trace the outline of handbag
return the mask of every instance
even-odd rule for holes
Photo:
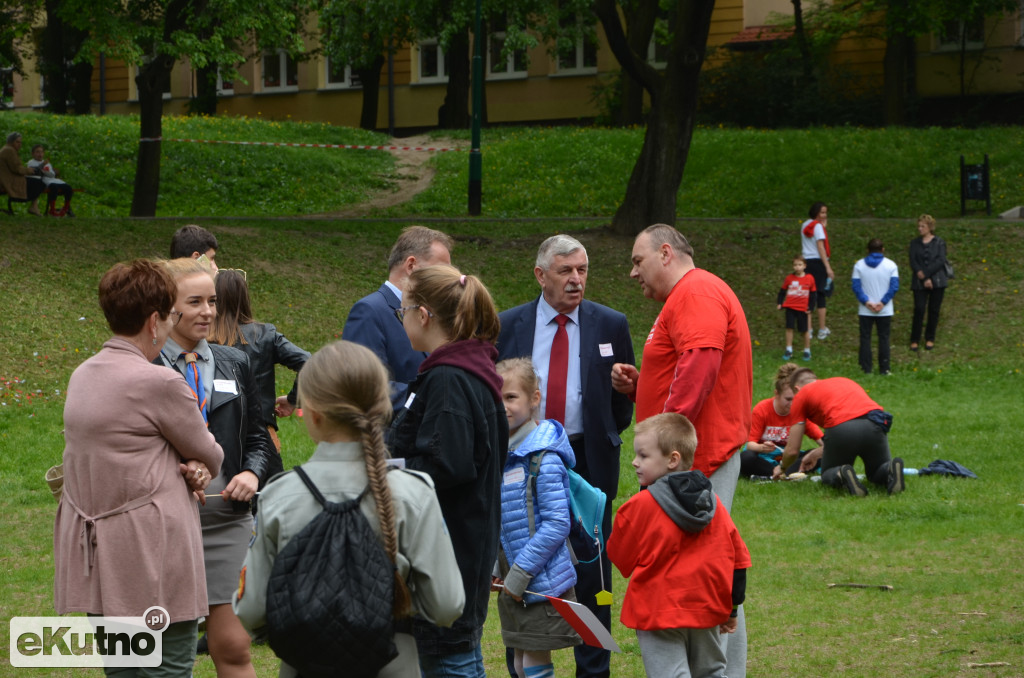
[[[946,259],[944,262],[944,269],[947,279],[955,279],[955,271],[953,265]]]
[[[62,495],[63,487],[63,463],[50,467],[45,473],[44,478],[52,493],[55,499],[59,503]]]

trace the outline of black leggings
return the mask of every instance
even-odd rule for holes
[[[887,434],[876,424],[862,416],[825,430],[824,444],[825,448],[822,459],[822,482],[834,487],[843,487],[843,482],[839,475],[840,467],[847,464],[852,465],[859,456],[864,463],[866,476],[873,483],[884,486],[887,482],[889,466],[891,460]]]

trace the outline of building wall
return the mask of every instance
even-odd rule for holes
[[[488,121],[496,123],[586,119],[598,115],[593,93],[619,70],[617,64],[598,25],[597,69],[569,74],[559,73],[556,60],[543,45],[530,52],[527,72],[510,77],[487,78],[486,87]],[[325,62],[322,57],[298,63],[298,87],[284,91],[269,91],[263,86],[260,58],[241,64],[232,95],[219,97],[218,114],[276,119],[301,119],[350,126],[358,126],[363,94],[362,88],[342,89],[327,85]],[[1020,91],[1024,62],[1021,19],[1016,16],[986,21],[985,50],[971,50],[969,69],[972,93]],[[437,112],[445,97],[445,84],[418,81],[419,47],[405,44],[394,54],[394,97],[395,125],[399,128],[431,127],[437,124]],[[764,24],[771,12],[793,11],[789,0],[719,0],[714,7],[707,46],[712,49],[725,44],[747,26]],[[917,78],[919,92],[923,97],[957,94],[959,89],[957,53],[939,48],[931,35],[918,41]],[[862,76],[864,87],[880,87],[883,75],[884,40],[857,37],[841,40],[830,58]],[[105,59],[102,70],[105,87],[104,111],[115,114],[139,112],[134,77],[136,68],[116,59]],[[174,70],[164,112],[183,115],[195,90],[195,75],[188,63],[179,63]],[[26,78],[15,78],[15,108],[28,109],[41,104],[39,76],[33,73]],[[388,85],[385,67],[378,92],[378,129],[388,128]],[[93,74],[94,108],[98,113],[101,71],[98,62]],[[728,56],[728,50],[717,50],[707,62],[710,67]]]

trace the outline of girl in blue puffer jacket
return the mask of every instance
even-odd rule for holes
[[[534,421],[534,413],[541,400],[537,376],[529,358],[517,358],[500,362],[495,368],[504,380],[502,393],[510,430],[509,450],[501,487],[501,528],[498,570],[504,594],[499,596],[498,607],[504,645],[514,650],[515,668],[519,678],[551,678],[555,675],[550,651],[580,644],[582,640],[542,595],[550,595],[574,601],[575,571],[567,542],[570,529],[569,482],[566,467],[575,466],[574,454],[562,425],[554,420]],[[531,475],[531,461],[536,475]]]

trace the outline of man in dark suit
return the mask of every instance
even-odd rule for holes
[[[592,484],[606,492],[608,499],[604,520],[605,535],[610,535],[612,500],[618,492],[620,433],[631,424],[633,405],[629,397],[612,390],[610,368],[617,362],[634,363],[634,354],[627,320],[624,314],[583,299],[589,264],[586,250],[578,240],[565,235],[556,235],[544,241],[539,248],[534,272],[543,292],[536,300],[500,313],[501,331],[498,343],[499,358],[531,357],[541,382],[540,418],[556,418],[564,424],[576,457],[575,470]],[[575,591],[577,600],[592,610],[606,627],[610,628],[611,609],[609,604],[597,605],[596,593],[611,589],[611,568],[603,552],[600,562],[577,565],[578,580]],[[561,324],[567,333],[568,365],[564,376],[565,392],[561,397],[548,391],[551,356]],[[582,644],[575,648],[577,676],[609,676],[610,652]]]
[[[343,329],[342,339],[363,345],[377,354],[391,374],[392,403],[396,411],[404,405],[409,383],[416,377],[420,365],[428,354],[413,350],[402,323],[396,314],[401,305],[405,284],[411,272],[420,267],[451,263],[451,252],[454,242],[451,237],[442,232],[422,226],[410,226],[403,230],[390,252],[388,260],[389,276],[377,291],[357,301],[350,311]]]

